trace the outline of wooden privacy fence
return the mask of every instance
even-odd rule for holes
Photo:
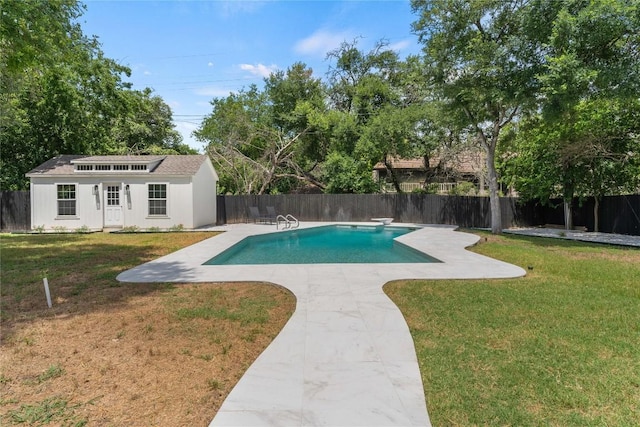
[[[303,221],[367,221],[375,217],[393,217],[396,222],[404,222],[430,224],[450,224],[464,227],[491,228],[489,197],[477,197],[407,194],[315,194],[311,195],[266,195],[218,196],[218,224],[248,222],[248,206],[256,206],[266,214],[266,206],[274,206],[278,214],[291,214]],[[561,226],[564,222],[562,200],[553,200],[550,207],[534,202],[520,203],[518,198],[500,198],[503,228],[551,225]],[[600,204],[599,230],[604,232],[635,235],[640,235],[640,195],[605,196]],[[574,225],[586,227],[590,231],[594,231],[593,199],[581,204],[576,198],[573,204],[573,215]]]
[[[30,191],[0,191],[0,230],[5,231],[20,231],[31,229],[30,195]]]
[[[640,235],[640,194],[632,195],[606,196],[601,200],[599,210],[599,232],[633,235]],[[556,224],[564,224],[564,210],[562,200],[552,200],[550,206],[541,206],[531,203],[533,211],[535,209],[536,219],[531,225]],[[595,201],[591,198],[581,202],[577,199],[573,200],[572,218],[575,226],[585,226],[589,232],[595,230],[594,206]]]
[[[472,197],[406,194],[315,194],[311,195],[266,195],[218,196],[218,224],[235,223],[248,221],[248,211],[250,206],[257,206],[262,212],[266,212],[266,206],[273,206],[278,214],[291,214],[302,221],[368,221],[376,217],[392,217],[397,222],[403,222],[429,224],[453,224],[465,227],[490,228],[490,210],[489,199],[485,197]],[[503,226],[508,227],[519,225],[528,225],[532,216],[518,206],[516,198],[501,198]]]
[[[488,197],[477,197],[407,194],[327,194],[293,195],[265,195],[217,196],[217,224],[248,222],[248,206],[256,206],[265,214],[267,206],[273,206],[278,214],[291,214],[303,221],[367,221],[375,217],[393,217],[396,222],[432,224],[451,224],[463,227],[490,228],[490,207]],[[603,232],[636,235],[640,235],[640,195],[605,196],[600,204],[599,229]],[[538,226],[548,224],[562,225],[564,220],[562,204],[560,200],[553,201],[550,207],[531,202],[522,204],[515,198],[500,198],[503,228],[522,226]],[[30,193],[26,191],[1,191],[0,196],[0,231],[22,231],[31,229],[30,206]],[[581,204],[575,199],[573,214],[574,224],[594,231],[593,199]]]

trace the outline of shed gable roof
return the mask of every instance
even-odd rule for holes
[[[147,164],[159,162],[156,167],[149,171],[146,175],[157,176],[161,175],[174,176],[191,176],[197,173],[200,168],[207,158],[207,155],[169,155],[159,156],[155,155],[123,156],[94,156],[72,155],[62,155],[51,159],[38,166],[26,174],[27,177],[52,176],[89,176],[100,175],[100,172],[90,172],[76,171],[74,167],[74,163],[99,164],[120,164],[143,163]],[[108,172],[109,176],[123,174],[116,171]]]

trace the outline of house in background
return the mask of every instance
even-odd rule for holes
[[[207,155],[151,155],[129,156],[97,156],[63,155],[49,160],[25,175],[30,178],[32,227],[47,230],[75,230],[79,229],[98,230],[113,228],[137,227],[141,229],[195,228],[216,223],[216,189],[218,176]]]
[[[410,159],[393,158],[386,163],[380,162],[375,165],[373,170],[374,178],[380,185],[380,191],[384,193],[393,193],[398,191],[393,183],[394,174],[402,192],[410,192],[430,188],[432,192],[440,194],[451,194],[460,183],[471,183],[475,189],[475,194],[482,194],[485,190],[485,157],[481,151],[468,150],[458,153],[438,153],[426,160],[422,158]]]

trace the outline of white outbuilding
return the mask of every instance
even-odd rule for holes
[[[153,229],[166,229],[177,228],[192,229],[216,223],[216,191],[218,176],[208,156],[204,155],[163,155],[107,156],[62,155],[49,160],[25,175],[30,179],[32,228],[44,230],[94,230],[126,228]]]

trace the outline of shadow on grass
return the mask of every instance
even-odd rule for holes
[[[180,262],[159,262],[157,261],[151,264],[144,264],[134,268],[134,270],[124,272],[116,277],[123,283],[134,284],[148,282],[183,282],[190,283],[196,276],[192,274],[190,269],[185,268]]]

